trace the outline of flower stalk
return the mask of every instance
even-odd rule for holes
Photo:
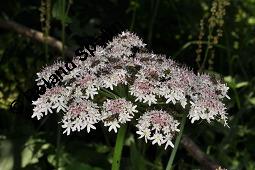
[[[125,125],[123,125],[118,131],[116,142],[114,150],[113,159],[112,166],[112,170],[119,170],[120,164],[121,155],[123,147],[126,131],[127,126]]]
[[[179,144],[181,140],[181,138],[183,134],[184,129],[186,122],[187,117],[187,113],[185,113],[182,118],[180,130],[180,132],[179,132],[175,142],[174,147],[172,151],[167,165],[166,170],[170,170],[172,169],[172,165],[177,151]]]

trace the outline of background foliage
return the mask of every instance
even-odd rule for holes
[[[24,96],[24,92],[32,87],[36,73],[43,66],[52,62],[62,55],[54,49],[44,44],[20,35],[10,30],[0,29],[0,169],[6,170],[11,169],[61,169],[65,170],[72,169],[98,170],[103,169],[110,169],[114,143],[116,137],[115,133],[108,134],[104,128],[100,127],[88,134],[84,132],[76,133],[69,136],[62,135],[62,130],[58,125],[58,118],[56,114],[51,115],[40,121],[31,119],[32,111],[31,106]],[[197,42],[200,29],[199,25],[201,17],[209,15],[212,1],[206,0],[151,0],[146,1],[132,0],[128,1],[108,0],[96,0],[92,1],[75,0],[71,1],[56,0],[29,1],[25,0],[9,0],[0,2],[0,18],[13,20],[28,27],[41,31],[62,41],[69,47],[75,49],[81,45],[85,36],[96,36],[100,34],[100,28],[120,21],[124,29],[131,29],[144,39],[152,51],[168,55],[196,70]],[[206,64],[206,69],[223,75],[230,88],[229,95],[232,99],[226,102],[229,109],[229,129],[218,123],[207,124],[206,122],[200,122],[196,124],[187,124],[185,133],[189,135],[208,156],[230,170],[237,170],[244,169],[255,170],[255,113],[255,47],[255,0],[231,0],[224,17],[223,36],[214,48],[215,52],[211,69]],[[171,151],[145,143],[137,139],[133,129],[129,128],[122,156],[122,169],[152,169],[157,170],[164,169]],[[187,151],[180,147],[175,160],[175,169],[200,169],[201,167]],[[22,102],[22,107],[16,112],[10,112],[9,106],[13,100],[19,98]],[[205,39],[208,35],[205,31]]]

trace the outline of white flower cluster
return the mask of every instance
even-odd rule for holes
[[[63,117],[62,122],[62,127],[65,128],[64,132],[62,133],[67,133],[67,135],[69,135],[71,131],[79,131],[84,129],[85,128],[86,128],[88,133],[90,132],[90,129],[95,129],[97,128],[93,125],[100,121],[101,115],[99,112],[98,107],[96,104],[88,100],[76,99],[69,105],[67,110]]]
[[[195,79],[194,83],[190,92],[191,102],[190,100],[191,106],[190,111],[188,116],[192,119],[191,120],[192,124],[195,120],[203,119],[206,119],[209,123],[211,119],[215,119],[216,115],[217,116],[221,117],[219,118],[224,121],[224,125],[227,125],[226,107],[225,106],[221,99],[226,98],[230,99],[229,96],[225,93],[227,93],[228,88],[225,84],[221,84],[219,80],[215,80],[215,78],[208,75],[199,75],[195,77]]]
[[[104,122],[104,126],[109,126],[109,131],[113,130],[112,129],[117,133],[117,128],[120,128],[120,123],[123,124],[127,122],[127,121],[131,121],[132,117],[133,119],[134,113],[135,113],[139,112],[136,109],[137,106],[135,106],[129,101],[124,100],[126,99],[116,99],[112,100],[106,99],[108,100],[104,102],[102,110],[102,121]]]
[[[149,104],[145,109],[149,110],[151,105],[159,104],[157,102],[168,104],[178,104],[189,111],[188,117],[190,118],[192,123],[197,120],[204,119],[209,122],[214,119],[218,119],[223,120],[226,125],[227,118],[226,108],[222,100],[228,98],[227,93],[228,87],[223,83],[213,77],[206,74],[196,74],[191,70],[179,64],[163,55],[157,55],[149,52],[145,49],[145,45],[139,37],[134,34],[127,31],[122,33],[115,37],[105,47],[97,46],[93,56],[88,54],[87,60],[82,61],[75,57],[72,60],[72,64],[67,65],[62,62],[57,62],[50,66],[43,68],[41,72],[37,73],[37,84],[42,86],[44,81],[52,78],[52,81],[57,79],[62,80],[56,83],[35,101],[33,101],[34,109],[33,117],[41,118],[56,109],[56,112],[63,112],[62,126],[65,134],[69,135],[71,131],[79,131],[86,128],[88,133],[92,129],[96,129],[95,124],[102,121],[109,131],[113,130],[116,132],[121,125],[131,120],[138,111],[136,105],[142,104]],[[165,144],[173,147],[171,140],[178,131],[177,127],[179,123],[168,113],[162,110],[155,110],[146,112],[139,120],[137,125],[138,131],[136,132],[147,140],[151,140],[153,144]],[[127,90],[130,102],[126,100],[127,96],[118,96],[118,86],[125,86]],[[61,67],[72,68],[72,71],[68,73],[59,69]],[[134,105],[131,101],[138,103]]]
[[[61,111],[66,111],[68,98],[69,98],[69,92],[67,88],[57,86],[50,89],[47,89],[44,95],[43,95],[35,101],[34,100],[32,104],[35,105],[33,112],[32,118],[37,117],[38,120],[42,118],[44,112],[44,115],[47,115],[49,111],[49,113],[53,113],[52,109],[56,109],[57,112]]]
[[[175,133],[175,132],[179,132],[179,129],[176,127],[179,125],[178,121],[174,120],[172,116],[168,113],[165,111],[159,110],[153,110],[148,112],[147,112],[139,118],[137,126],[138,130],[136,133],[140,135],[139,139],[140,138],[145,138],[145,142],[147,143],[147,140],[151,140],[153,145],[156,143],[160,146],[161,145],[165,143],[166,143],[165,148],[165,149],[169,146],[174,147],[173,142],[172,144],[172,139]]]

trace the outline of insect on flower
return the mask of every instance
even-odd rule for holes
[[[116,114],[111,115],[104,119],[102,119],[106,122],[111,122],[115,120],[118,120],[119,118],[119,114],[116,113]]]

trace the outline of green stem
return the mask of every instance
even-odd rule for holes
[[[208,41],[207,47],[205,52],[205,56],[201,66],[199,70],[199,72],[202,72],[205,66],[206,61],[208,57],[209,50],[211,49],[211,43],[212,45],[211,40],[211,38],[213,30],[214,29],[209,27],[209,34],[208,39],[207,43]]]
[[[65,13],[65,9],[66,3],[65,5],[65,0],[62,0],[61,3],[61,14],[62,12],[61,18],[62,16],[61,21],[62,30],[61,33],[62,33],[61,35],[62,45],[63,43],[62,52],[62,57],[64,58],[65,43],[65,20],[66,18]]]
[[[152,36],[154,23],[157,15],[158,9],[159,4],[160,0],[156,0],[155,4],[156,2],[153,14],[151,20],[149,27],[148,40],[148,45],[151,46]]]
[[[124,125],[118,130],[118,133],[115,146],[114,150],[113,159],[112,166],[112,170],[119,170],[120,164],[121,155],[124,142],[126,130],[126,127],[128,126]]]
[[[61,128],[59,124],[57,126],[57,134],[56,149],[56,169],[58,170],[60,166],[59,163],[60,163],[59,159],[60,161],[60,152],[61,138]]]
[[[135,22],[136,14],[137,7],[137,3],[135,0],[135,6],[134,6],[132,11],[133,13],[132,14],[132,18],[130,27],[130,31],[133,31]]]
[[[184,130],[184,128],[186,121],[187,117],[187,113],[185,113],[182,118],[180,130],[180,132],[179,132],[175,142],[173,150],[172,150],[170,158],[167,165],[166,170],[170,170],[172,169],[172,165],[177,151],[179,144],[181,140],[182,135]]]
[[[121,97],[119,97],[119,96],[112,92],[104,88],[99,89],[102,91],[100,92],[103,92],[106,96],[111,97],[116,99]]]
[[[51,0],[47,0],[46,3],[46,14],[45,29],[45,38],[47,39],[49,35],[50,24],[50,20],[51,4]],[[48,45],[45,41],[45,54],[46,60],[48,63],[49,57],[49,50]]]
[[[202,44],[208,45],[211,44],[207,42],[209,41],[191,41],[189,42],[188,42],[181,47],[177,52],[173,54],[172,58],[175,58],[179,55],[187,48],[192,45],[196,45],[200,42]],[[228,49],[224,46],[218,44],[216,45],[215,46],[215,47],[227,50]]]
[[[241,108],[241,106],[239,96],[237,92],[236,88],[233,88],[234,94],[236,101],[238,109],[239,111]]]

